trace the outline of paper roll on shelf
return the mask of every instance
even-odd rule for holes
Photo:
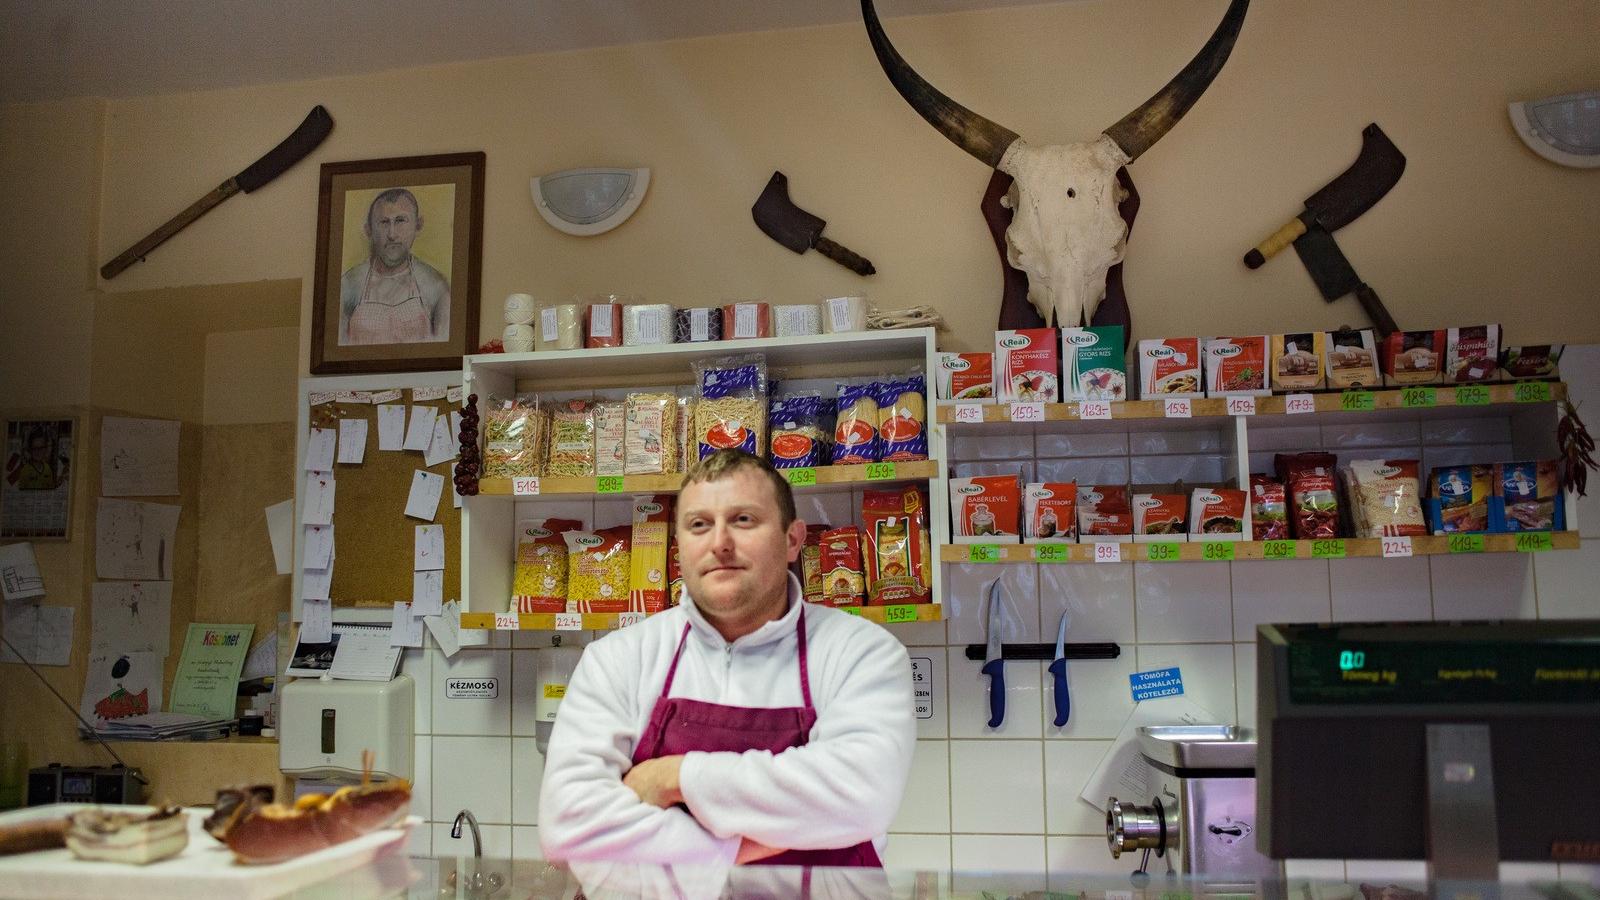
[[[820,308],[814,304],[776,305],[772,311],[775,336],[780,337],[812,336],[821,333],[821,321]]]
[[[546,308],[540,311],[535,332],[535,349],[541,351],[582,349],[584,343],[583,306],[579,304],[563,304]]]
[[[623,346],[643,346],[675,343],[675,308],[669,304],[636,304],[623,307]]]
[[[868,303],[867,298],[860,296],[847,296],[826,299],[822,304],[823,312],[821,318],[822,332],[830,334],[863,331],[867,330]]]

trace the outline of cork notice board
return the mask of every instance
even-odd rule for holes
[[[443,476],[445,484],[433,523],[445,526],[444,602],[460,598],[461,512],[454,504],[454,456],[432,467],[425,466],[424,453],[413,450],[379,450],[377,404],[351,401],[353,397],[364,399],[370,394],[384,400],[385,391],[339,392],[335,399],[319,403],[325,396],[313,394],[310,399],[310,427],[338,429],[340,419],[363,419],[368,422],[365,453],[361,464],[335,463],[336,492],[333,516],[335,555],[330,593],[334,607],[391,607],[394,602],[412,600],[416,527],[430,523],[404,515],[415,471],[423,469]],[[401,395],[385,403],[406,405],[408,427],[414,406],[432,407],[447,423],[452,444],[458,432],[448,414],[460,410],[444,396],[428,400],[428,393],[444,394],[445,388],[394,388],[388,393]],[[418,391],[426,398],[415,400]]]

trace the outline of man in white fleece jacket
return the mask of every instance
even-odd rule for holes
[[[550,741],[540,799],[540,839],[550,859],[605,859],[652,863],[748,863],[874,866],[904,789],[916,737],[907,651],[885,628],[839,611],[803,602],[800,586],[787,570],[804,542],[805,523],[796,517],[789,484],[763,460],[726,449],[704,459],[687,472],[675,519],[685,591],[682,604],[588,646],[567,689]]]

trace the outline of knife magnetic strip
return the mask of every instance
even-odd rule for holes
[[[1121,649],[1119,644],[1114,642],[1065,643],[1061,659],[1074,660],[1116,659],[1120,656]],[[1002,645],[1002,658],[1006,660],[1040,660],[1051,661],[1057,658],[1055,654],[1055,643],[1008,643]],[[982,644],[968,644],[965,653],[967,660],[984,661],[987,647]]]

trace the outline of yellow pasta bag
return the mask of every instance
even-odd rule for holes
[[[568,549],[561,533],[582,528],[581,522],[565,519],[546,519],[541,522],[533,521],[524,522],[518,530],[518,539],[514,569],[513,594],[515,610],[520,613],[558,613],[567,611]]]
[[[568,598],[572,611],[583,613],[615,613],[628,611],[629,601],[631,526],[624,525],[591,532],[570,531],[563,534],[569,550]]]

